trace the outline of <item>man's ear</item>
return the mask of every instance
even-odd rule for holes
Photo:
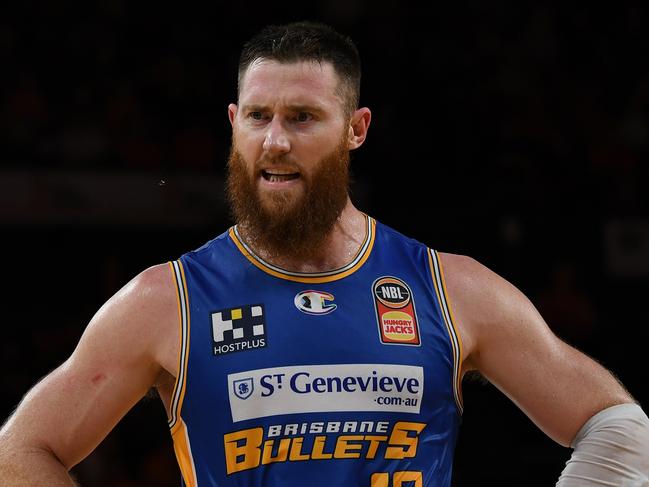
[[[230,121],[231,125],[233,125],[235,117],[236,117],[237,110],[238,108],[236,104],[232,103],[228,105],[228,117]]]
[[[366,107],[356,109],[351,118],[348,139],[348,146],[349,150],[353,150],[361,146],[365,140],[371,120],[371,111]]]

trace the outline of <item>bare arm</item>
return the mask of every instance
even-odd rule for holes
[[[568,446],[586,421],[604,408],[617,404],[633,402],[633,399],[610,373],[590,358],[566,344],[553,334],[530,301],[515,287],[472,259],[445,253],[442,257],[449,296],[464,345],[463,370],[477,369],[521,408],[541,430],[560,444]]]
[[[149,389],[164,371],[162,364],[169,363],[169,333],[177,337],[177,309],[169,267],[162,265],[147,270],[130,282],[104,305],[92,319],[71,357],[34,387],[25,397],[16,411],[0,431],[0,485],[7,486],[65,486],[74,485],[67,471],[90,453],[126,413]]]

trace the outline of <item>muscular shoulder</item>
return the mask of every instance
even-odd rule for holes
[[[101,343],[103,347],[120,347],[131,352],[126,354],[122,351],[120,355],[127,355],[136,358],[146,356],[148,362],[161,366],[172,361],[169,355],[173,354],[174,340],[178,318],[176,291],[172,270],[168,264],[161,264],[149,268],[138,274],[104,304],[94,316],[80,342],[82,346],[87,342],[91,347]]]
[[[480,346],[488,343],[489,336],[497,336],[499,331],[533,322],[545,325],[526,296],[508,281],[471,257],[460,255],[441,253],[441,258],[449,301],[454,313],[456,323],[464,343],[467,356],[478,352]],[[534,320],[524,319],[534,314]],[[468,370],[475,367],[467,366]]]
[[[503,307],[510,307],[523,297],[517,289],[509,282],[476,260],[468,256],[444,253],[440,253],[442,263],[444,271],[444,275],[448,290],[456,300],[460,300],[464,306],[477,306],[481,310],[482,318],[486,319],[493,318],[491,312],[501,312]]]
[[[177,289],[171,268],[169,264],[158,264],[143,271],[132,279],[118,294],[123,299],[128,299],[132,300],[132,304],[154,315],[167,311],[171,308],[175,309],[177,302]]]
[[[115,318],[122,317],[132,317],[128,320],[118,320],[125,325],[135,317],[142,328],[150,324],[154,325],[160,317],[168,315],[169,311],[176,307],[176,291],[171,269],[168,264],[160,264],[147,269],[136,276],[116,293],[98,312],[96,316],[101,316],[109,310]]]

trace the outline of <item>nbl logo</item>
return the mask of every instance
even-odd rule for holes
[[[393,276],[385,276],[378,279],[373,283],[372,290],[379,329],[379,336],[382,344],[420,345],[420,336],[412,293],[408,285],[402,280]]]
[[[222,310],[211,313],[213,346],[213,355],[222,355],[234,352],[262,348],[266,346],[265,318],[263,304],[247,305],[236,308]]]

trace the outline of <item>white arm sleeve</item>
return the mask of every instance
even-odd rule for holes
[[[575,449],[556,485],[560,487],[583,487],[594,486],[627,487],[649,487],[649,418],[637,404],[623,404],[610,407],[600,412],[587,421],[576,436],[571,445]]]

